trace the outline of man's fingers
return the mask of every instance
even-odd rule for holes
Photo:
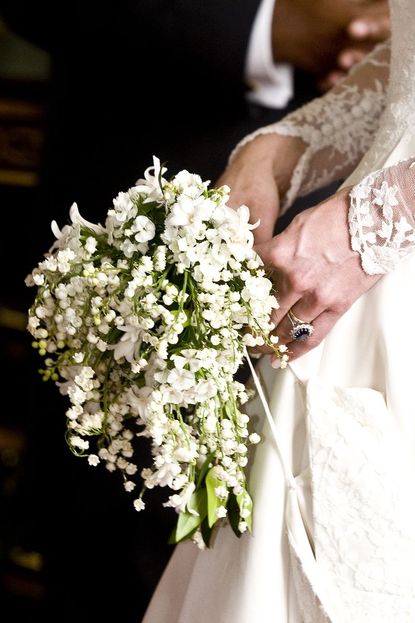
[[[331,71],[318,81],[318,87],[320,91],[324,93],[333,87],[339,82],[347,75],[346,71],[337,70]]]
[[[390,36],[390,20],[388,15],[384,14],[385,15],[374,16],[370,16],[358,18],[350,22],[347,30],[350,37],[356,40],[362,41],[363,40],[369,40],[375,42],[384,40]]]
[[[340,68],[346,71],[350,69],[356,64],[363,60],[366,55],[366,51],[360,48],[348,48],[341,51],[338,56],[337,61]]]
[[[350,47],[344,49],[337,55],[337,67],[330,71],[319,80],[318,85],[319,89],[324,93],[333,87],[346,77],[350,69],[355,65],[363,60],[372,47],[372,45],[367,44],[366,46]]]

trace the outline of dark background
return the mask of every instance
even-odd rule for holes
[[[149,502],[148,516],[140,516],[132,507],[132,498],[125,493],[119,479],[102,468],[95,470],[71,454],[64,439],[66,401],[52,384],[43,383],[37,371],[41,362],[26,331],[26,313],[35,292],[24,285],[24,279],[54,240],[48,223],[56,217],[62,224],[66,223],[69,206],[64,211],[65,198],[53,208],[51,197],[46,195],[41,182],[45,165],[45,141],[51,80],[49,56],[23,39],[15,36],[0,23],[0,204],[2,208],[2,238],[1,247],[2,282],[0,292],[0,350],[2,407],[0,414],[0,604],[2,621],[35,623],[43,621],[110,621],[115,617],[125,622],[141,620],[145,606],[171,552],[167,542],[174,516],[165,509],[161,510],[159,498]]]

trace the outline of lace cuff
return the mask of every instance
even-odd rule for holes
[[[232,152],[230,158],[230,163],[241,147],[260,135],[273,133],[301,138],[307,146],[292,175],[289,188],[282,202],[282,213],[290,206],[297,197],[322,187],[333,181],[343,179],[352,171],[371,144],[379,125],[379,119],[386,103],[386,92],[389,73],[390,40],[379,45],[367,56],[363,62],[353,68],[346,79],[323,96],[298,109],[275,124],[263,127],[244,138]]]
[[[368,175],[359,183],[353,187],[350,193],[349,226],[352,249],[360,253],[363,270],[368,274],[384,274],[393,270],[399,261],[404,257],[415,250],[415,157],[401,162],[391,167],[376,171]]]

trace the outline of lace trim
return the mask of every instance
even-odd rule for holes
[[[360,253],[363,270],[368,274],[384,274],[393,270],[402,258],[414,250],[415,245],[414,216],[413,212],[415,204],[415,176],[414,161],[411,159],[403,161],[392,167],[377,171],[368,175],[358,184],[354,186],[350,193],[350,205],[348,218],[352,249]]]
[[[390,41],[378,46],[366,59],[363,71],[352,70],[346,80],[323,97],[315,99],[278,122],[259,129],[244,138],[235,148],[229,158],[230,163],[242,147],[260,135],[277,133],[281,135],[301,138],[308,146],[297,164],[292,176],[289,189],[283,201],[281,212],[285,212],[297,196],[304,195],[333,181],[340,179],[353,168],[372,143],[374,135],[379,128],[379,119],[386,103],[386,87],[389,64]]]

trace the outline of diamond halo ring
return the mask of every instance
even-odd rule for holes
[[[292,326],[290,333],[291,338],[296,341],[305,341],[313,334],[314,330],[312,323],[300,319],[295,316],[291,310],[287,314]]]

